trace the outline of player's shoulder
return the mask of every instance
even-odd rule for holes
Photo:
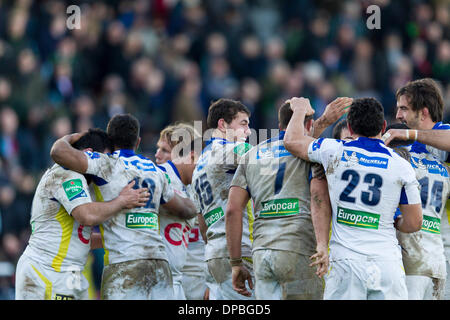
[[[450,124],[446,124],[441,122],[438,122],[434,125],[433,130],[450,130]]]

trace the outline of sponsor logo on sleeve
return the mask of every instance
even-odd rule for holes
[[[208,228],[224,217],[224,212],[222,208],[220,207],[209,212],[204,215],[205,222]]]
[[[431,217],[429,216],[423,215],[423,222],[421,230],[432,233],[436,234],[440,234],[440,219],[435,217]]]
[[[87,197],[87,195],[84,189],[83,188],[83,184],[81,180],[82,179],[71,179],[73,180],[64,181],[62,185],[66,195],[68,197],[69,201],[82,197]]]

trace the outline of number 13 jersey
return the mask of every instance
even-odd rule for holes
[[[364,256],[374,258],[401,259],[401,253],[396,236],[394,225],[394,214],[399,204],[416,204],[421,203],[419,191],[419,185],[413,169],[410,164],[391,149],[385,146],[381,140],[361,137],[356,140],[348,142],[332,139],[317,139],[309,145],[308,155],[310,160],[321,163],[325,168],[333,212],[332,221],[332,233],[330,241],[330,258],[334,260]]]

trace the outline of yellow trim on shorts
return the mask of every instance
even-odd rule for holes
[[[249,231],[250,235],[249,238],[252,244],[253,242],[253,229],[254,219],[253,210],[252,201],[251,198],[248,202],[246,207],[247,211],[249,227]]]
[[[105,246],[104,233],[104,229],[102,224],[100,224],[99,227],[101,236],[102,244],[104,251],[104,266],[109,265],[109,250],[107,250]],[[94,193],[96,197],[96,201],[100,202],[104,202],[104,199],[98,186],[94,184],[93,189],[94,189]]]
[[[45,290],[44,299],[47,300],[51,300],[52,298],[52,283],[41,273],[32,265],[30,264],[33,269],[42,281],[44,282],[45,286]]]
[[[61,239],[57,255],[54,258],[51,265],[53,269],[57,272],[61,272],[61,266],[67,254],[69,247],[72,234],[73,226],[74,222],[74,218],[69,215],[63,206],[61,206],[55,218],[59,223],[61,227],[62,231]]]

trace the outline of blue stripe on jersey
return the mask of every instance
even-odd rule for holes
[[[435,130],[433,129],[440,130],[450,130],[450,124],[444,124],[441,122],[437,122],[433,127],[432,129]]]
[[[391,157],[391,154],[388,149],[384,146],[384,142],[382,141],[383,140],[364,137],[360,137],[356,140],[355,140],[343,143],[345,147],[355,147],[363,149],[370,152],[374,152],[386,154]]]
[[[90,174],[85,174],[86,177],[91,178],[95,185],[100,186],[107,184],[108,182],[100,177]]]
[[[166,168],[162,166],[158,165],[156,166],[164,172],[167,172]]]
[[[167,162],[172,168],[175,173],[180,180],[181,180],[181,177],[179,172],[175,165],[174,165],[172,161],[168,160]]]
[[[403,204],[408,204],[408,199],[406,194],[405,189],[406,188],[402,187],[400,198],[400,202],[398,203]]]

